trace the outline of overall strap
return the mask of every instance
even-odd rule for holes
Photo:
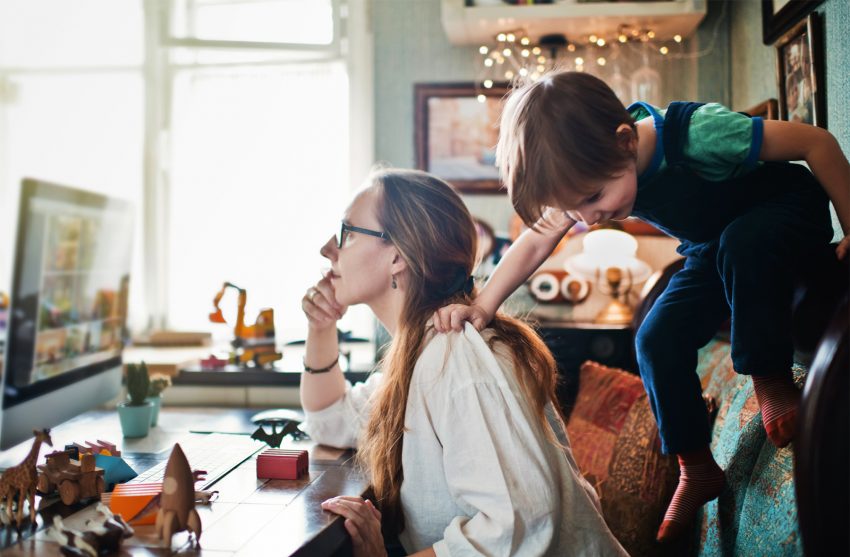
[[[627,111],[631,112],[639,107],[643,107],[652,116],[656,133],[656,144],[653,157],[649,165],[646,169],[638,178],[638,184],[642,183],[645,179],[653,176],[660,166],[664,158],[664,153],[662,139],[664,135],[663,131],[665,119],[649,104],[641,101],[633,103],[627,107]]]
[[[674,101],[668,106],[664,120],[665,122],[665,134],[663,140],[664,150],[667,162],[669,166],[680,166],[684,164],[683,148],[686,140],[691,117],[696,110],[705,103]]]

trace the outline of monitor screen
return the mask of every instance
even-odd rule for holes
[[[125,336],[133,223],[133,214],[129,203],[90,192],[25,178],[22,185],[11,297],[3,398],[4,416],[11,408],[120,365]],[[8,418],[3,420],[4,433],[8,426]]]

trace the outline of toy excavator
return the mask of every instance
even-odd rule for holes
[[[236,322],[234,328],[234,337],[231,343],[234,349],[231,355],[231,363],[244,365],[251,362],[258,367],[265,367],[282,358],[282,354],[276,351],[274,319],[273,309],[267,308],[261,309],[254,325],[245,326],[244,319],[247,291],[229,282],[225,282],[213,301],[215,311],[209,314],[210,321],[217,323],[226,323],[219,304],[228,287],[232,287],[238,291],[238,302]]]

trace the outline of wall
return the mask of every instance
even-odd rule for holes
[[[753,0],[732,2],[731,32],[732,74],[733,91],[732,100],[733,108],[741,110],[770,98],[778,98],[778,86],[776,80],[776,56],[774,47],[762,44],[761,3]],[[847,35],[850,30],[850,2],[846,0],[827,0],[816,10],[821,14],[824,33],[824,44],[826,95],[826,111],[828,128],[837,139],[846,155],[850,155],[850,84],[850,45],[847,41]],[[834,226],[837,234],[840,228],[833,213]]]
[[[375,129],[376,159],[396,166],[411,167],[415,165],[413,85],[418,82],[473,81],[477,74],[477,45],[460,47],[449,44],[440,21],[440,0],[372,0],[372,17],[375,42]],[[671,57],[658,69],[662,79],[666,100],[687,99],[714,100],[729,103],[729,77],[731,70],[729,47],[729,20],[732,12],[727,3],[719,0],[709,0],[707,16],[693,37],[686,41],[683,50],[688,55],[677,59]],[[465,196],[465,201],[473,214],[491,223],[497,232],[505,233],[513,210],[506,195]],[[535,311],[541,318],[590,320],[608,299],[595,292],[588,301],[578,306],[539,307]],[[638,256],[657,269],[676,257],[674,251],[677,241],[666,238],[652,238],[640,244]],[[536,305],[524,289],[520,289],[506,304],[511,312],[524,313]],[[544,264],[543,268],[556,268],[562,266],[564,257],[581,249],[580,242],[569,242],[567,248]]]
[[[375,47],[375,128],[376,160],[403,167],[415,166],[413,84],[419,82],[473,81],[477,74],[477,46],[454,46],[449,44],[440,20],[440,0],[372,0]],[[708,14],[694,38],[686,42],[687,50],[700,50],[712,47],[710,54],[701,58],[672,59],[659,69],[668,100],[694,97],[728,102],[728,25],[729,11],[721,1],[710,0]],[[473,213],[489,221],[497,231],[505,231],[512,210],[505,196],[478,196],[465,197]],[[712,44],[712,37],[716,29],[718,37]],[[712,77],[697,79],[698,74]]]

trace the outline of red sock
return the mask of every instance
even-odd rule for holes
[[[679,483],[666,512],[662,523],[657,534],[657,540],[662,542],[678,538],[690,528],[697,512],[705,503],[718,497],[725,486],[725,479],[724,472],[715,461],[708,446],[699,450],[678,455],[680,470]]]
[[[800,393],[794,384],[792,375],[788,373],[766,376],[752,376],[755,393],[760,407],[765,429],[770,440],[776,447],[786,447],[793,439],[800,397]]]

